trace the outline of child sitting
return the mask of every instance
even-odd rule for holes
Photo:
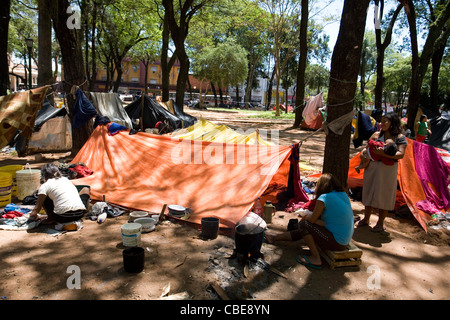
[[[367,168],[371,161],[382,161],[386,165],[393,165],[395,161],[394,159],[388,158],[374,153],[375,148],[382,147],[386,155],[393,156],[397,153],[397,146],[395,142],[391,139],[387,139],[385,144],[381,141],[371,140],[368,141],[368,147],[363,149],[360,156],[361,160],[360,164],[354,169],[359,173],[361,169]]]

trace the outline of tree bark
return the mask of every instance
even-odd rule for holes
[[[91,54],[92,72],[91,77],[89,83],[89,90],[94,92],[97,75],[96,51],[96,36],[97,14],[97,4],[94,2],[92,17],[91,36]]]
[[[184,97],[186,89],[186,85],[189,78],[190,61],[185,48],[185,41],[188,34],[190,20],[197,11],[204,6],[204,3],[199,3],[194,6],[193,4],[194,0],[185,0],[184,3],[180,3],[180,12],[176,14],[179,18],[178,22],[174,10],[173,0],[163,0],[163,5],[165,9],[165,14],[168,18],[169,25],[172,39],[175,45],[180,65],[180,70],[177,81],[176,104],[182,108],[184,104]]]
[[[218,107],[218,103],[217,94],[216,87],[214,83],[210,81],[210,85],[213,92],[214,98],[214,103],[216,108]]]
[[[169,94],[170,92],[169,88],[170,86],[170,71],[173,65],[176,60],[176,50],[170,59],[170,61],[168,57],[169,46],[170,34],[170,30],[168,16],[164,15],[163,25],[162,40],[161,60],[162,82],[162,101],[168,101],[170,96]]]
[[[295,103],[296,107],[295,112],[295,118],[293,127],[299,127],[301,124],[303,119],[302,115],[304,108],[305,84],[305,75],[307,63],[307,54],[308,50],[307,43],[308,21],[309,13],[308,0],[302,0],[301,7],[301,13],[300,32],[299,36],[300,46],[300,51],[299,64],[297,72],[297,78],[296,99]]]
[[[52,45],[51,47],[52,39],[52,29],[51,16],[49,10],[48,11],[49,4],[48,0],[39,0],[38,3],[39,16],[38,23],[38,76],[37,80],[38,82],[38,86],[42,86],[47,85],[54,83],[53,75],[52,70],[52,51],[51,53]]]
[[[275,76],[275,68],[274,66],[271,77],[269,81],[269,84],[267,92],[267,97],[268,97],[266,109],[269,110],[270,108],[272,97],[273,87],[273,83]]]
[[[10,16],[10,9],[11,1],[9,0],[5,0],[0,7],[0,95],[6,95],[9,85],[9,75],[8,54],[7,50],[8,46],[8,35]]]
[[[375,31],[377,51],[377,58],[376,67],[377,73],[375,91],[375,100],[374,105],[375,109],[382,109],[382,101],[384,81],[384,63],[385,51],[391,41],[392,35],[392,31],[396,20],[402,8],[402,4],[399,4],[394,12],[393,16],[391,18],[388,29],[386,30],[386,34],[384,42],[382,42],[381,37],[381,29],[376,27]],[[381,20],[383,12],[383,7],[381,7],[379,19]],[[383,3],[384,1],[380,1]],[[375,2],[378,3],[378,1]]]
[[[408,127],[413,128],[415,123],[415,119],[418,110],[420,99],[420,93],[424,77],[434,51],[448,38],[448,34],[443,31],[446,26],[447,22],[450,17],[450,1],[447,1],[447,3],[434,22],[430,24],[428,34],[420,56],[420,58],[418,53],[417,36],[415,17],[415,9],[412,0],[401,0],[406,12],[410,29],[411,44],[413,52],[412,55],[412,73],[410,89],[410,93],[408,99],[408,106],[407,110],[408,116]]]
[[[72,29],[68,28],[66,23],[69,17],[66,11],[69,6],[68,0],[55,0],[50,2],[52,3],[51,12],[55,34],[61,49],[62,62],[64,69],[64,83],[63,90],[67,93],[69,93],[73,85],[79,86],[80,89],[84,91],[87,89],[87,84],[80,38],[77,29]],[[92,124],[89,122],[82,127],[72,131],[73,139],[71,156],[75,156],[85,143],[92,132]],[[75,101],[75,97],[70,94],[67,94],[67,101],[69,109],[69,116],[72,121],[73,118],[71,108]]]
[[[330,76],[327,117],[328,123],[352,111],[354,107],[354,100],[356,91],[359,68],[366,21],[367,12],[370,0],[345,0],[341,18],[340,28],[336,44],[332,56]],[[326,138],[323,172],[334,174],[342,184],[347,187],[348,170],[349,166],[350,124],[348,124],[344,130],[343,135],[338,135],[330,130]]]
[[[430,109],[438,114],[439,110],[439,76],[440,68],[446,48],[445,44],[439,47],[433,54],[431,62],[432,66],[432,70],[430,88],[430,93],[429,91],[430,99]]]

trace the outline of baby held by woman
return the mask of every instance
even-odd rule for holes
[[[371,140],[368,141],[368,147],[363,149],[360,156],[361,161],[359,165],[355,169],[359,174],[361,169],[367,168],[371,161],[381,161],[387,165],[393,165],[395,160],[390,158],[385,157],[374,152],[376,148],[382,148],[385,154],[389,156],[394,156],[397,152],[397,146],[395,142],[391,139],[386,139],[385,143],[381,141]]]

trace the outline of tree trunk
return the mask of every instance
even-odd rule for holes
[[[367,67],[366,52],[367,48],[365,44],[364,44],[362,50],[361,56],[360,73],[360,94],[361,98],[360,105],[360,111],[364,111],[365,107],[365,86],[366,84],[365,79],[366,65]],[[364,43],[364,39],[363,42]]]
[[[147,95],[148,93],[148,69],[150,62],[149,60],[144,60],[146,61],[142,61],[142,63],[145,69],[144,74],[144,90],[143,95]],[[167,96],[167,100],[162,100],[164,101],[168,101],[168,97]]]
[[[170,89],[169,91],[170,83],[170,71],[176,59],[176,50],[169,61],[168,55],[170,35],[170,31],[168,18],[165,14],[163,23],[162,42],[161,59],[162,81],[162,101],[168,101],[170,96]]]
[[[219,87],[219,92],[220,102],[221,104],[224,103],[223,95],[222,86],[221,84]]]
[[[430,94],[430,108],[432,112],[439,113],[439,95],[438,97],[439,89],[439,72],[446,46],[442,44],[434,53],[432,57],[432,71],[429,96]]]
[[[122,59],[118,60],[117,59],[114,63],[116,67],[117,75],[115,82],[114,80],[113,92],[118,92],[118,90],[122,81],[122,76],[123,72],[122,67]]]
[[[384,42],[382,42],[381,37],[381,29],[376,27],[375,31],[377,51],[376,66],[377,73],[375,91],[375,100],[374,105],[375,109],[382,109],[382,100],[384,81],[384,63],[385,51],[391,41],[392,35],[392,31],[396,20],[403,6],[402,4],[399,4],[396,9],[390,21],[388,29],[387,29]],[[381,21],[382,16],[383,12],[383,1],[382,6],[380,10],[379,20]]]
[[[266,109],[269,110],[270,108],[272,98],[273,84],[274,79],[275,75],[275,67],[274,67],[269,83],[269,85],[267,95],[268,97]]]
[[[184,97],[186,89],[186,84],[189,78],[190,61],[185,48],[185,41],[188,34],[189,22],[193,15],[204,6],[205,3],[199,3],[193,7],[194,0],[185,0],[183,4],[179,0],[180,12],[175,15],[173,0],[163,0],[162,3],[164,7],[166,17],[167,15],[171,36],[175,46],[180,64],[180,70],[177,81],[176,104],[182,108],[184,104]],[[179,23],[177,23],[176,16],[179,16]]]
[[[61,49],[62,63],[64,67],[64,84],[63,91],[69,93],[73,85],[79,86],[81,90],[87,90],[87,85],[80,38],[76,29],[71,29],[67,27],[66,22],[69,17],[66,11],[69,6],[68,0],[56,0],[51,2],[52,6],[51,8],[54,31]],[[71,156],[75,156],[85,143],[92,132],[92,124],[89,122],[79,129],[73,129],[72,133],[73,137],[72,152]],[[70,94],[67,95],[67,103],[70,110],[75,101],[75,97]],[[74,117],[70,111],[69,115],[71,121]]]
[[[215,107],[217,108],[218,106],[218,102],[216,88],[214,83],[212,82],[210,82],[211,88],[213,92],[214,98]]]
[[[179,107],[183,108],[184,106],[184,97],[186,89],[186,85],[188,81],[189,76],[190,62],[188,57],[184,50],[184,45],[182,50],[177,50],[180,63],[180,70],[177,81],[176,98],[176,103]]]
[[[420,58],[418,54],[417,35],[415,20],[415,9],[412,0],[401,0],[407,14],[410,30],[410,35],[413,54],[412,61],[412,73],[410,89],[410,94],[408,98],[408,126],[413,128],[419,105],[420,99],[420,92],[425,74],[427,70],[430,60],[436,48],[438,48],[448,38],[448,34],[446,32],[442,32],[450,16],[450,1],[448,1],[443,9],[435,21],[430,24],[428,33]]]
[[[276,89],[275,96],[276,94],[275,111],[275,116],[280,116],[280,98],[279,94],[280,82],[281,73],[280,66],[280,51],[279,49],[275,49],[276,53],[275,62],[275,73]],[[275,43],[275,47],[277,47],[277,43]]]
[[[246,103],[246,107],[248,107],[248,103],[251,102],[252,85],[253,81],[255,68],[255,64],[253,64],[249,62],[248,65],[248,72],[246,85],[244,101]]]
[[[47,0],[39,0],[38,3],[39,16],[38,23],[38,76],[37,80],[38,82],[38,86],[42,86],[47,85],[54,83],[53,75],[52,70],[52,54],[51,50],[52,36],[52,28],[50,11],[48,9],[49,4]]]
[[[89,89],[92,93],[93,90],[94,92],[97,75],[96,53],[96,35],[97,13],[97,7],[94,2],[92,18],[92,23],[91,36],[92,34],[91,43],[91,56],[92,70],[92,74],[89,83]]]
[[[297,72],[297,79],[296,98],[295,105],[296,107],[295,112],[295,116],[294,127],[299,127],[302,122],[302,115],[304,108],[305,84],[305,74],[307,62],[307,54],[308,50],[307,43],[308,21],[309,13],[308,0],[302,0],[301,7],[301,18],[299,39],[300,43],[300,51],[299,64]]]
[[[0,6],[0,96],[6,95],[9,85],[9,76],[8,53],[7,49],[8,47],[8,35],[10,16],[10,9],[11,1],[7,0]]]
[[[364,35],[367,11],[370,0],[345,0],[341,18],[340,28],[336,44],[332,55],[328,101],[328,123],[352,111],[354,106],[354,101],[357,84],[357,80],[360,63],[362,44]],[[330,173],[336,176],[341,183],[346,187],[347,183],[349,163],[350,129],[349,123],[344,130],[343,135],[338,135],[330,131],[326,138],[323,172]]]

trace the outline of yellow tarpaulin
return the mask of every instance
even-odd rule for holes
[[[264,140],[260,135],[258,131],[254,131],[249,134],[242,134],[232,129],[225,125],[217,125],[204,119],[200,119],[197,123],[190,127],[173,132],[171,136],[181,139],[185,139],[205,141],[214,142],[239,144],[260,145],[272,146],[273,143]]]

